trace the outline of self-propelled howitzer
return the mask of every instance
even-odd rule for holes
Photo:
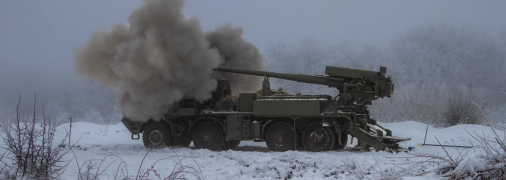
[[[392,136],[392,132],[376,123],[370,116],[368,107],[372,100],[391,96],[393,92],[393,83],[390,77],[386,76],[386,68],[382,67],[379,72],[327,66],[324,75],[289,74],[224,67],[216,67],[215,71],[264,76],[261,92],[243,92],[233,95],[228,81],[220,78],[210,100],[202,102],[192,98],[185,98],[177,102],[159,119],[150,119],[142,121],[135,121],[125,117],[121,120],[132,134],[132,139],[140,139],[139,133],[143,134],[142,141],[147,148],[161,148],[167,146],[180,146],[187,147],[193,142],[195,148],[203,148],[213,150],[223,150],[234,149],[243,141],[265,142],[269,150],[276,151],[301,150],[312,151],[326,151],[346,148],[350,135],[357,138],[359,143],[355,148],[367,150],[371,147],[378,151],[398,152],[402,150],[397,143],[410,138],[400,138]],[[306,83],[323,85],[335,88],[340,92],[336,96],[324,95],[292,95],[282,92],[273,92],[270,88],[269,78],[278,78]]]

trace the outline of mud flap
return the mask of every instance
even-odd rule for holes
[[[227,118],[227,128],[226,139],[227,141],[234,140],[241,140],[241,116],[239,115],[228,115]]]
[[[139,133],[133,133],[132,132],[131,139],[136,140],[140,139],[140,137]]]
[[[342,143],[342,131],[339,127],[337,130],[338,140],[339,145],[342,145],[343,141]]]

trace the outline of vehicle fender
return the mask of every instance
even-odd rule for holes
[[[166,123],[170,126],[171,130],[171,134],[174,138],[176,136],[175,132],[177,132],[176,129],[177,128],[180,126],[175,126],[175,124],[172,120],[168,119],[162,118],[162,121]]]
[[[332,123],[334,127],[336,133],[341,132],[341,128],[343,128],[337,121],[337,119],[332,119]],[[351,118],[347,116],[340,116],[337,118],[342,118],[346,119],[350,122],[352,122]]]
[[[269,120],[265,123],[263,124],[261,132],[261,136],[264,137],[264,136],[266,132],[265,133],[266,127],[268,127],[269,124],[272,123],[273,120],[271,120],[273,119]]]
[[[171,129],[171,135],[174,136],[175,136],[176,129],[174,128],[177,128],[172,121],[167,119],[162,119],[162,120],[158,122],[160,122],[164,123],[170,127]],[[143,132],[146,127],[150,124],[152,123],[156,123],[158,121],[151,120],[147,121],[149,122],[142,123],[142,125],[140,127],[140,132]]]
[[[333,125],[335,132],[336,133],[340,133],[341,131],[340,132],[341,127],[342,126],[338,124],[336,119],[332,119],[331,121]]]
[[[224,133],[226,133],[226,127],[222,120],[218,119],[219,118],[206,116],[204,117],[200,117],[196,119],[191,123],[189,128],[188,133],[191,133],[197,126],[197,125],[201,123],[201,122],[208,121],[214,122],[220,125]]]

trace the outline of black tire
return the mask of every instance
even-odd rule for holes
[[[156,123],[152,123],[148,125],[147,126],[144,130],[143,135],[143,142],[145,147],[150,149],[154,149],[163,148],[169,146],[171,146],[173,142],[173,138],[171,134],[170,128],[168,128],[165,124],[157,122]]]
[[[210,122],[206,122],[201,124],[194,130],[193,137],[193,141],[196,148],[201,149],[201,148],[206,149],[212,150],[214,151],[221,150],[221,148],[224,143],[224,134],[220,126],[214,123]]]
[[[312,123],[304,129],[302,137],[303,144],[306,150],[309,151],[316,152],[323,151],[327,151],[333,148],[335,143],[335,133],[333,133],[331,127],[326,127],[322,126],[322,123]]]
[[[281,152],[289,150],[295,150],[297,143],[297,136],[295,133],[295,129],[290,125],[286,123],[282,122],[278,122],[278,123],[273,124],[267,131],[265,140],[267,145],[270,150],[275,151],[279,151]]]
[[[336,137],[335,145],[334,145],[333,149],[344,149],[346,147],[348,140],[348,134],[343,132],[342,134],[341,132],[341,139],[342,143],[343,144],[339,145],[338,136],[337,134],[335,135]]]
[[[235,148],[238,147],[241,141],[239,140],[232,140],[228,141],[224,142],[224,143],[221,148],[223,150],[230,150]]]

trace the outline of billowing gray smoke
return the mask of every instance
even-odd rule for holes
[[[185,18],[182,12],[184,0],[147,0],[141,7],[133,11],[128,20],[129,25],[119,24],[113,26],[109,29],[99,31],[93,34],[85,46],[75,53],[76,69],[79,74],[93,79],[113,90],[116,96],[116,104],[123,114],[132,120],[143,121],[150,119],[158,120],[175,102],[187,97],[195,98],[201,102],[211,98],[211,93],[217,86],[216,78],[220,77],[229,79],[234,93],[258,90],[262,77],[256,77],[220,74],[211,70],[219,65],[253,69],[263,69],[263,59],[256,47],[242,39],[242,29],[227,25],[217,28],[215,31],[204,33],[197,18]]]
[[[249,69],[263,70],[263,58],[256,47],[252,44],[246,41],[241,37],[242,33],[242,28],[235,28],[228,24],[207,33],[207,38],[211,45],[211,47],[218,49],[221,56],[225,61],[222,66],[237,67]],[[256,76],[235,74],[229,73],[219,73],[218,77],[225,77],[231,84],[232,92],[236,93],[239,92],[252,92],[258,90],[263,78]]]

